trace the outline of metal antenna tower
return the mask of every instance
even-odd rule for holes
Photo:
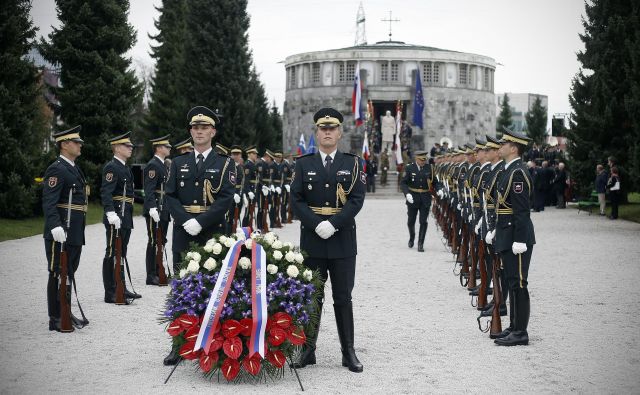
[[[359,7],[357,14],[356,21],[356,29],[355,46],[366,45],[367,43],[365,25],[365,15],[363,5],[361,1]]]

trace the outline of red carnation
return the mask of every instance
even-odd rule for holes
[[[286,361],[284,354],[281,350],[278,350],[274,351],[267,351],[267,355],[266,356],[268,361],[274,366],[278,368],[282,368],[284,365]]]
[[[302,327],[298,327],[294,328],[292,326],[292,330],[287,333],[287,339],[288,339],[290,343],[297,346],[302,345],[306,342],[306,336]]]
[[[193,340],[192,342],[188,342],[182,345],[179,351],[180,356],[185,359],[189,360],[193,360],[197,358],[198,358],[201,353],[201,350],[196,351],[194,352],[193,350],[195,346],[195,342]]]
[[[268,341],[271,345],[275,346],[279,346],[280,345],[286,340],[287,336],[287,334],[285,330],[277,326],[273,326],[269,332]]]
[[[292,319],[290,315],[284,312],[279,312],[273,315],[273,324],[274,324],[281,328],[286,330],[292,323]]]
[[[228,381],[232,380],[236,377],[239,372],[240,368],[240,363],[236,359],[228,358],[223,362],[221,369],[224,376]]]
[[[260,371],[261,367],[261,359],[262,359],[260,355],[256,353],[250,358],[245,358],[242,363],[245,370],[252,375],[256,376]]]
[[[234,359],[238,359],[242,352],[243,346],[241,341],[239,337],[229,338],[224,340],[223,346],[223,350],[226,355],[230,358]]]
[[[240,321],[240,325],[242,328],[241,335],[244,336],[250,336],[253,324],[253,320],[250,318],[244,318]]]
[[[238,336],[243,329],[243,328],[239,322],[235,320],[231,319],[226,321],[222,324],[222,334],[223,334],[225,338],[232,338]]]

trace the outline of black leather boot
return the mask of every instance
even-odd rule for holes
[[[47,287],[47,300],[48,314],[50,319],[49,322],[49,331],[54,331],[52,330],[60,331],[60,323],[59,319],[60,315],[59,303],[57,298],[58,292],[58,281],[54,274],[55,273],[50,272],[49,275]]]
[[[424,226],[420,226],[419,230],[418,239],[418,252],[424,252],[424,242],[427,230],[428,225],[426,223]]]
[[[519,288],[515,290],[511,296],[514,298],[515,310],[515,320],[514,329],[506,336],[495,340],[496,344],[504,346],[528,345],[529,341],[527,330],[530,312],[530,300],[528,290],[527,288]]]
[[[355,372],[363,372],[363,366],[358,359],[355,353],[354,346],[354,328],[352,302],[345,305],[334,305],[338,333],[341,345],[342,357],[342,365],[349,368],[350,371]]]
[[[102,270],[103,282],[105,293],[104,299],[105,303],[115,303],[115,288],[113,268],[112,262],[112,258],[103,258],[103,266]]]
[[[297,361],[292,365],[297,369],[303,368],[309,365],[316,365],[316,355],[315,357],[316,344],[319,332],[320,326],[320,321],[322,312],[322,308],[323,304],[321,302],[319,305],[318,325],[313,335],[307,338],[307,342],[303,346],[302,350]]]
[[[515,322],[517,313],[514,301],[514,294],[513,296],[514,291],[510,290],[508,293],[509,305],[509,309],[510,325],[495,337],[496,340],[502,338],[507,337],[515,328]]]
[[[411,248],[414,246],[415,232],[414,226],[410,225],[408,225],[409,232],[409,236],[408,247]]]
[[[159,279],[156,272],[157,268],[156,269],[155,254],[155,246],[151,243],[147,243],[146,260],[146,285],[159,285]]]
[[[169,354],[164,358],[163,363],[166,367],[167,366],[175,365],[180,361],[181,357],[179,354],[179,349],[176,347],[172,347],[172,348]]]

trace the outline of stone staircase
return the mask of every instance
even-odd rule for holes
[[[388,173],[387,178],[387,184],[383,187],[380,182],[381,178],[381,171],[379,170],[375,178],[375,182],[376,186],[375,193],[368,192],[365,199],[397,199],[402,198],[402,194],[398,187],[399,177],[398,173],[394,171]]]

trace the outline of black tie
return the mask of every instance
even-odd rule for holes
[[[327,172],[328,173],[331,166],[332,159],[330,155],[327,155],[325,158],[325,168]]]
[[[197,157],[198,158],[197,165],[197,172],[200,173],[203,167],[203,161],[204,157],[203,154],[198,154]]]

